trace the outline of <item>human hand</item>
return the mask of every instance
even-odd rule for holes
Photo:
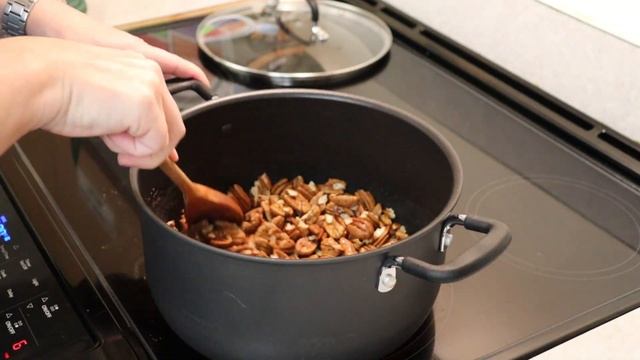
[[[171,76],[196,79],[209,85],[208,79],[202,70],[194,64],[176,55],[159,48],[151,46],[138,37],[98,22],[61,2],[56,0],[40,0],[31,12],[27,26],[27,32],[31,35],[51,37],[75,41],[87,44],[137,52],[149,59],[157,62],[165,76]]]
[[[40,110],[28,117],[37,120],[31,128],[41,128],[60,135],[77,137],[100,136],[111,150],[118,154],[118,161],[121,166],[152,168],[172,154],[179,140],[184,136],[185,130],[178,107],[167,89],[160,66],[139,53],[100,47],[61,40],[35,37],[4,39],[3,51],[25,54],[31,59],[38,59],[40,77],[45,79],[32,107]]]

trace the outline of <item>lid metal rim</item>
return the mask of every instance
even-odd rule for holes
[[[277,85],[293,85],[301,83],[307,83],[336,78],[344,79],[350,75],[356,75],[365,69],[375,64],[389,53],[393,40],[392,34],[388,26],[380,19],[364,10],[349,4],[344,3],[320,1],[320,4],[331,6],[354,12],[364,16],[381,26],[385,33],[384,44],[380,52],[370,59],[360,64],[341,69],[318,73],[307,72],[297,73],[291,73],[275,72],[252,69],[245,66],[239,65],[222,58],[216,55],[207,48],[203,42],[202,38],[199,34],[200,28],[205,21],[198,26],[196,39],[200,49],[214,61],[222,65],[228,69],[239,75],[250,75],[264,78],[269,80]]]

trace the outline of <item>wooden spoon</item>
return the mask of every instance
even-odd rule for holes
[[[191,224],[206,218],[212,220],[225,220],[237,223],[241,223],[244,217],[243,212],[237,202],[227,195],[214,189],[198,183],[192,182],[184,172],[180,169],[176,163],[167,158],[159,167],[173,182],[182,192],[184,200],[186,221]]]

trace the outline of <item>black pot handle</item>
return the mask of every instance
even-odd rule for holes
[[[304,44],[310,45],[319,42],[323,42],[328,40],[329,36],[326,31],[325,31],[320,27],[319,22],[320,13],[318,4],[316,0],[305,0],[309,6],[311,14],[311,35],[310,39],[305,39],[298,35],[294,32],[286,25],[282,19],[279,14],[276,14],[276,21],[280,28],[287,34],[298,41]],[[276,4],[274,8],[277,8],[277,2]]]
[[[386,292],[391,290],[395,284],[395,268],[399,268],[408,273],[428,281],[438,283],[446,283],[460,280],[480,270],[497,258],[507,247],[511,241],[510,229],[503,223],[499,221],[482,217],[462,215],[451,215],[444,221],[441,237],[440,251],[444,252],[452,237],[450,230],[457,225],[463,225],[465,229],[486,234],[479,242],[452,261],[441,265],[434,265],[412,257],[394,257],[387,259],[381,271],[378,286],[379,292]]]
[[[318,5],[316,0],[307,0],[307,2],[310,8],[311,14],[312,25],[317,25],[319,21],[319,10]]]
[[[203,99],[207,101],[213,99],[215,95],[210,88],[203,83],[197,80],[191,79],[184,79],[176,78],[176,79],[167,80],[166,84],[169,91],[172,95],[179,93],[184,91],[191,90],[195,92]]]

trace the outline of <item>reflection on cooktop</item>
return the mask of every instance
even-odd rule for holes
[[[640,228],[638,211],[623,199],[589,184],[572,179],[549,176],[531,176],[526,179],[519,177],[510,177],[491,182],[473,194],[465,206],[465,210],[471,213],[479,213],[502,219],[509,224],[514,236],[514,241],[502,259],[519,268],[544,276],[579,280],[604,279],[616,276],[633,270],[640,265],[640,260],[636,254],[640,248]],[[570,193],[587,201],[604,216],[615,218],[622,222],[623,228],[634,231],[627,239],[618,239],[620,242],[610,242],[608,238],[612,235],[595,223],[581,223],[582,215],[571,208],[570,204],[564,204],[556,198],[550,197],[537,185],[543,185],[557,192]],[[506,200],[522,205],[515,207],[504,207]],[[554,239],[553,247],[541,239]]]

